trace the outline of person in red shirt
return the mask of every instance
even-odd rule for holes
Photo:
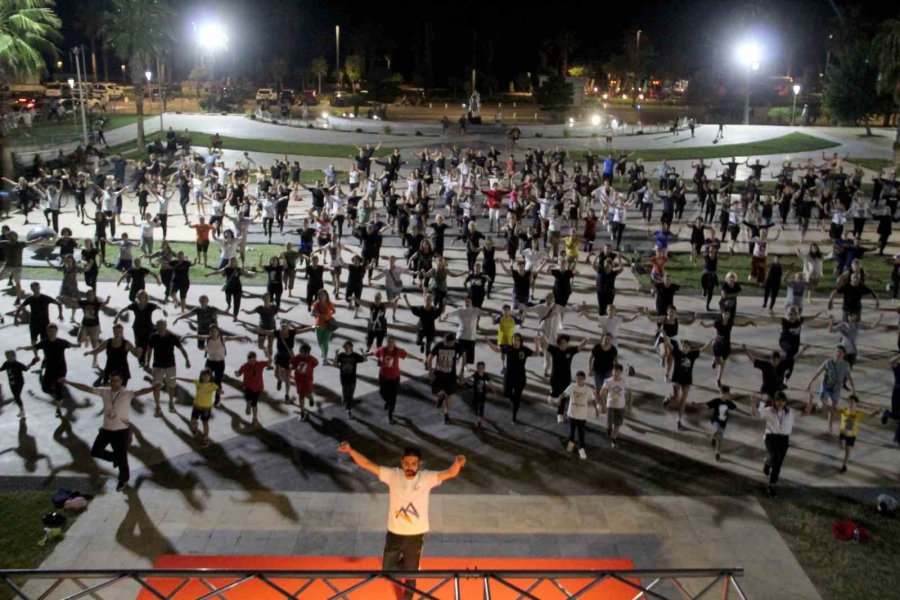
[[[214,228],[214,226],[205,222],[205,217],[199,216],[199,224],[190,224],[189,227],[195,230],[196,238],[196,250],[198,262],[202,262],[204,266],[208,266],[207,255],[209,244],[209,237],[210,233]]]
[[[489,216],[489,231],[493,233],[496,224],[497,233],[500,233],[500,208],[502,204],[503,197],[509,193],[510,189],[501,189],[494,183],[489,190],[482,189],[481,192],[485,197]]]
[[[379,392],[385,404],[390,424],[396,424],[393,417],[400,385],[400,360],[410,358],[424,363],[424,358],[408,353],[404,349],[397,346],[395,336],[387,336],[386,344],[373,351],[367,352],[366,356],[374,356],[378,359],[379,369]]]
[[[584,243],[583,250],[587,252],[592,252],[594,243],[596,236],[596,231],[598,219],[593,209],[590,209],[584,219],[585,224],[584,227],[584,235],[583,233]]]
[[[264,389],[263,372],[270,367],[270,361],[263,362],[257,361],[257,356],[255,352],[249,352],[247,356],[247,361],[240,368],[235,371],[235,376],[243,376],[243,386],[246,405],[245,415],[252,415],[252,426],[259,427],[260,423],[258,419],[257,408],[258,402],[261,394]]]
[[[293,356],[290,361],[290,365],[294,371],[294,381],[298,396],[298,400],[301,411],[301,421],[308,421],[309,419],[305,406],[307,398],[312,409],[315,405],[315,401],[313,395],[313,383],[314,369],[319,365],[319,361],[310,354],[311,348],[308,344],[303,343],[300,348],[298,354]]]

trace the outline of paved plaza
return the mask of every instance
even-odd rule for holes
[[[485,427],[477,430],[467,393],[457,396],[448,425],[436,409],[424,368],[417,361],[405,360],[396,425],[389,424],[379,396],[375,361],[360,364],[355,420],[348,420],[340,403],[338,371],[327,365],[315,370],[316,407],[310,423],[300,422],[298,406],[281,404],[272,373],[266,374],[267,394],[259,409],[263,429],[251,429],[237,379],[226,377],[224,401],[211,420],[212,445],[204,449],[187,429],[193,386],[181,384],[176,412],[154,417],[151,400],[133,405],[132,488],[116,494],[114,472],[94,461],[89,454],[103,408],[75,390],[60,421],[33,374],[26,375],[27,420],[17,421],[13,404],[4,404],[0,416],[0,471],[10,485],[55,489],[65,482],[99,494],[43,565],[47,568],[146,567],[160,554],[380,555],[384,537],[385,488],[335,449],[344,439],[379,464],[394,464],[405,445],[422,447],[428,468],[443,469],[460,453],[470,461],[460,477],[437,489],[431,508],[432,529],[425,553],[436,556],[519,556],[629,558],[639,567],[745,567],[744,586],[751,598],[820,598],[755,496],[763,486],[763,422],[749,414],[749,395],[759,389],[759,372],[736,350],[724,376],[738,402],[717,463],[710,447],[709,411],[701,404],[717,396],[710,352],[697,360],[684,432],[676,429],[677,410],[661,403],[671,388],[652,348],[656,327],[643,316],[619,329],[619,359],[633,367],[634,410],[625,421],[622,446],[613,449],[605,437],[605,418],[589,420],[586,462],[564,451],[568,424],[558,424],[539,357],[529,360],[526,399],[518,425],[511,423],[509,401],[497,394],[489,398]],[[897,482],[897,446],[876,417],[863,421],[848,472],[840,474],[841,451],[821,412],[797,419],[782,477],[791,495],[811,485],[868,497]],[[487,147],[496,139],[488,135],[449,139],[294,129],[233,116],[166,115],[166,126],[231,136],[328,143],[382,143],[411,151],[444,143]],[[862,322],[883,321],[861,338],[854,379],[866,413],[889,406],[892,382],[889,362],[897,350],[896,310],[880,286],[881,310],[867,303]],[[804,326],[802,343],[811,345],[797,365],[787,391],[793,407],[801,407],[810,377],[833,349],[838,336],[828,333],[827,312]],[[745,343],[759,354],[773,350],[781,326],[760,308],[761,297],[749,290],[738,301],[738,314],[756,321],[756,328],[735,328],[734,349]],[[881,138],[859,139],[859,130],[802,128],[803,132],[842,143],[833,151],[858,157],[890,157],[890,132],[878,129]],[[706,343],[714,334],[700,294],[676,297],[679,313],[697,318],[681,328],[680,338]],[[584,370],[600,327],[595,321],[575,313],[566,316],[565,331],[588,346],[575,357],[572,371]],[[617,280],[617,308],[627,316],[654,305],[652,297],[639,291],[634,275],[627,271]],[[356,319],[340,301],[332,351],[348,338],[360,349],[365,343],[364,309]],[[12,325],[13,296],[0,296],[2,349],[28,345],[28,327]],[[403,307],[388,327],[400,346],[414,353],[417,319]],[[801,128],[728,126],[728,144],[772,138]],[[580,263],[571,302],[596,310],[593,270]],[[111,333],[113,312],[127,305],[127,292],[101,281],[97,296],[112,299],[101,321],[104,334]],[[97,377],[88,358],[75,348],[67,352],[69,379],[89,384]],[[509,300],[512,279],[501,272],[485,309],[497,310]],[[221,286],[193,284],[187,297],[191,305],[203,294],[224,310]],[[292,156],[306,169],[347,168],[350,160]],[[190,370],[178,359],[179,376],[194,377],[204,362],[203,352],[189,339]],[[616,148],[663,147],[673,140],[651,137],[616,139]],[[226,373],[232,374],[255,344],[229,344]],[[790,254],[800,245],[797,231],[785,230],[769,253]],[[500,358],[481,342],[475,351],[499,385]],[[313,323],[303,302],[285,297],[286,317],[304,324]],[[169,240],[193,241],[193,234],[174,214],[169,226]],[[628,239],[638,247],[648,247],[635,210]],[[447,247],[452,269],[465,269],[465,252],[459,244]],[[542,146],[584,147],[597,140],[539,140]],[[709,145],[715,128],[704,125],[687,145]],[[403,256],[396,236],[386,236],[383,256]],[[69,213],[63,221],[81,238],[93,234]],[[461,279],[450,278],[452,304],[462,303]],[[129,127],[106,134],[112,145],[133,135]],[[520,330],[531,343],[539,322],[531,317]],[[241,326],[222,316],[219,323],[229,334],[245,333]],[[42,290],[54,296],[60,286],[46,272]],[[411,303],[421,304],[420,292],[404,277]],[[546,279],[539,280],[534,296],[541,298],[551,289]],[[821,296],[808,308],[807,315],[827,310]],[[496,328],[483,318],[481,335],[495,337]],[[2,222],[24,233],[19,214]],[[132,362],[132,388],[141,387],[140,372]],[[383,286],[378,281],[364,290],[367,301]],[[192,332],[183,320],[172,327],[178,335]],[[827,239],[826,231],[813,231],[806,242]],[[267,165],[275,155],[253,153],[256,160]],[[150,296],[161,298],[162,286],[148,284]],[[689,249],[684,239],[670,246],[674,253]],[[262,242],[260,225],[251,231],[251,242]],[[698,210],[690,195],[685,221]],[[129,222],[136,207],[128,200],[124,219]],[[274,236],[273,244],[295,241],[294,236]],[[319,356],[313,333],[302,336]],[[822,155],[817,152],[790,156],[794,161]],[[394,133],[408,133],[414,125],[398,124]],[[456,331],[451,321],[438,325],[441,332]],[[673,163],[689,175],[690,160]],[[760,157],[776,166],[786,157]],[[259,301],[251,296],[242,306],[252,309]],[[68,323],[60,336],[73,340]],[[250,296],[265,290],[244,286]],[[239,153],[226,151],[226,165]],[[169,304],[169,322],[178,312]],[[303,278],[294,293],[304,294]]]

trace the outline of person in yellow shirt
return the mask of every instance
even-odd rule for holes
[[[856,441],[858,434],[860,421],[870,416],[860,411],[859,404],[859,398],[854,394],[847,397],[847,406],[840,410],[840,431],[839,438],[841,447],[844,451],[843,462],[839,472],[843,473],[847,471],[847,465],[851,451]],[[871,414],[874,415],[879,412],[877,409]]]
[[[219,391],[219,387],[213,380],[213,372],[209,369],[202,369],[197,380],[179,377],[178,380],[195,384],[195,393],[190,422],[191,433],[196,436],[199,432],[198,420],[202,423],[203,433],[202,446],[206,447],[210,445],[209,432],[209,421],[216,392]]]
[[[524,320],[524,314],[520,311],[519,315],[513,315],[511,306],[507,304],[502,307],[502,313],[494,318],[494,322],[497,326],[497,337],[496,344],[501,348],[512,346],[512,340],[517,326],[523,324]],[[505,353],[502,356],[503,368],[500,373],[505,373]]]
[[[568,236],[564,238],[564,246],[566,259],[570,269],[574,269],[576,264],[577,264],[580,252],[579,243],[577,233],[573,227]]]

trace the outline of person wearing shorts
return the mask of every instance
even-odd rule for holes
[[[493,390],[490,380],[490,376],[486,373],[484,361],[479,361],[476,365],[475,370],[471,376],[472,380],[472,395],[471,399],[473,411],[476,417],[476,429],[481,430],[488,390]]]
[[[205,367],[200,373],[196,381],[189,378],[177,378],[177,380],[195,384],[195,393],[190,420],[190,431],[195,436],[199,434],[198,421],[202,424],[203,434],[201,442],[203,447],[207,447],[210,443],[209,434],[209,425],[214,399],[220,388],[215,382],[212,370]]]
[[[298,400],[301,411],[301,421],[309,421],[309,414],[306,408],[306,402],[308,399],[310,408],[315,408],[315,403],[313,392],[314,369],[319,365],[319,361],[311,355],[311,348],[308,344],[304,343],[300,346],[299,353],[291,358],[290,364],[294,371],[294,383],[297,390]]]
[[[845,359],[846,352],[844,346],[836,346],[833,358],[824,361],[812,377],[807,387],[809,397],[806,408],[806,414],[812,412],[813,402],[813,395],[810,390],[813,383],[819,375],[823,375],[823,379],[820,385],[818,396],[820,401],[826,408],[828,412],[828,431],[830,435],[833,431],[834,413],[841,408],[841,394],[844,384],[848,383],[852,394],[856,393],[849,363]]]
[[[456,373],[456,364],[459,357],[464,354],[462,344],[457,342],[453,333],[447,333],[441,343],[434,345],[430,352],[426,361],[426,367],[433,379],[431,387],[432,393],[435,398],[436,407],[444,412],[444,423],[449,425],[450,419],[449,413],[452,396],[456,393],[457,384]]]
[[[215,225],[205,223],[205,217],[199,216],[199,224],[190,224],[189,227],[195,230],[195,237],[197,257],[198,262],[202,262],[205,267],[208,263],[207,255],[210,242],[209,239],[210,232],[214,229]]]
[[[238,368],[235,372],[235,376],[242,376],[244,398],[246,403],[245,412],[246,415],[252,415],[252,420],[251,425],[254,427],[259,427],[260,423],[258,419],[258,403],[264,388],[263,373],[270,365],[269,361],[264,362],[258,361],[256,353],[251,351],[247,356],[247,361]]]
[[[613,448],[618,448],[618,438],[620,429],[623,424],[626,411],[630,409],[632,399],[627,381],[624,376],[624,367],[617,363],[613,366],[612,375],[603,381],[602,385],[597,390],[597,399],[607,396],[604,404],[600,399],[596,404],[599,418],[600,407],[605,406],[607,414],[607,430],[610,443]]]
[[[186,368],[191,369],[190,360],[179,337],[169,331],[166,320],[159,320],[156,324],[156,331],[150,335],[147,344],[147,351],[146,362],[152,365],[152,378],[154,386],[153,394],[155,407],[155,417],[161,417],[162,413],[160,405],[160,393],[162,386],[167,389],[169,400],[169,412],[175,412],[176,376],[177,372],[176,368],[174,350],[178,349],[184,358]]]
[[[730,412],[736,410],[736,406],[730,396],[730,387],[723,384],[720,388],[720,396],[704,403],[711,411],[710,419],[713,431],[710,443],[715,452],[715,458],[717,462],[721,460],[720,450]]]

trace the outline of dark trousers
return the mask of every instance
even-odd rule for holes
[[[393,415],[395,408],[400,385],[400,379],[387,379],[379,377],[379,390],[385,405],[389,418],[393,418]]]
[[[119,484],[127,483],[130,476],[130,471],[128,461],[128,447],[130,440],[130,430],[126,429],[118,430],[109,430],[101,428],[91,448],[91,456],[103,460],[111,462],[118,468],[119,472],[118,480]],[[106,446],[111,446],[113,450],[107,450]]]
[[[780,292],[780,285],[778,286],[766,286],[764,290],[764,295],[763,308],[765,308],[768,302],[770,310],[774,308],[775,303]]]
[[[767,463],[771,469],[769,478],[770,486],[777,483],[782,465],[789,447],[789,436],[777,434],[767,434],[765,437],[765,446],[768,454]]]
[[[213,381],[217,384],[218,388],[215,394],[215,402],[218,404],[221,400],[221,392],[224,378],[225,368],[225,361],[216,361],[207,359],[205,365],[206,368],[210,369],[213,375]]]
[[[341,381],[341,386],[342,398],[346,409],[350,411],[352,407],[355,393],[356,383],[356,379],[346,381]]]
[[[576,445],[578,449],[583,449],[585,446],[585,435],[586,421],[582,419],[576,419],[570,418],[569,423],[569,434],[568,441],[574,443],[577,435],[577,441]]]
[[[389,531],[386,536],[383,556],[382,569],[387,571],[394,570],[403,570],[418,571],[424,543],[425,534],[411,535],[398,535]],[[413,598],[413,592],[405,589],[403,599],[407,600]],[[407,584],[415,586],[413,581],[406,580]]]

